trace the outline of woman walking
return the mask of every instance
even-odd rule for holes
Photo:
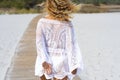
[[[40,77],[40,80],[52,80],[50,79],[57,80],[72,80],[73,76],[80,73],[80,72],[83,68],[82,56],[81,55],[78,44],[75,38],[74,29],[71,21],[70,20],[70,13],[73,11],[74,7],[71,1],[69,0],[47,0],[46,3],[46,9],[48,14],[44,17],[39,20],[37,25],[36,34],[36,41],[37,55],[35,67],[35,75]]]

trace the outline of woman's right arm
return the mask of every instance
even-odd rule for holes
[[[36,42],[37,54],[40,58],[41,59],[41,63],[46,62],[44,61],[48,61],[48,55],[46,50],[44,37],[43,34],[42,26],[43,26],[42,22],[39,21],[37,25],[36,34]]]
[[[41,60],[41,64],[45,70],[47,74],[48,72],[48,74],[51,73],[51,66],[49,56],[46,49],[44,36],[43,33],[42,27],[44,26],[42,22],[39,21],[37,25],[36,34],[36,41],[37,55],[39,56]]]

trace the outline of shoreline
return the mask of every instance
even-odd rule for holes
[[[107,13],[116,12],[120,12],[120,5],[108,4],[109,5],[105,4],[101,4],[98,6],[96,6],[92,4],[81,4],[83,3],[77,5],[75,6],[79,9],[78,10],[76,13]],[[30,10],[24,9],[26,8],[21,9],[11,8],[0,8],[0,15],[3,14],[40,14],[38,13],[42,14],[42,7],[39,11],[35,8],[31,8]]]

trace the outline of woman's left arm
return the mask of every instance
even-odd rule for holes
[[[71,73],[74,74],[75,74],[79,71],[83,70],[83,62],[81,53],[79,45],[76,38],[74,27],[71,28],[72,36],[72,41],[73,47],[72,48],[73,52],[72,50],[72,54],[71,58],[72,56],[73,69]]]

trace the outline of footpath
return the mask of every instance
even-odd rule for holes
[[[36,30],[37,23],[40,18],[44,16],[45,15],[39,15],[37,16],[32,20],[28,26],[28,27],[24,33],[23,36],[20,41],[16,48],[14,57],[13,58],[12,62],[8,70],[6,75],[5,80],[39,80],[38,77],[35,77],[34,72],[34,67],[37,53],[36,52],[35,40]],[[73,79],[76,80],[80,80],[78,76],[77,76]]]

